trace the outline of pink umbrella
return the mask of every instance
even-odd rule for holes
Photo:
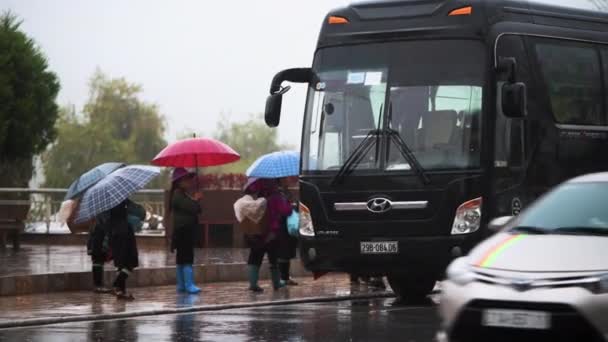
[[[168,146],[164,149],[152,160],[152,164],[159,166],[172,167],[182,167],[187,168],[216,166],[230,163],[240,160],[240,155],[229,146],[217,140],[210,138],[191,138],[176,142]]]

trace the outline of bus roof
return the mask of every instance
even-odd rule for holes
[[[500,22],[516,22],[600,32],[608,32],[608,0],[375,0],[356,1],[348,6],[330,12],[324,22],[319,41],[319,46],[336,44],[353,43],[358,41],[378,39],[381,35],[429,35],[438,34],[480,38],[487,27]],[[341,25],[329,24],[329,17],[343,17],[349,22]],[[452,12],[470,6],[471,12],[467,15],[451,16]]]
[[[532,9],[552,10],[557,13],[570,13],[574,10],[579,10],[591,13],[608,13],[608,0],[480,0],[467,2],[472,4],[484,2],[488,5],[501,6],[524,5]],[[351,3],[350,7],[355,8],[378,8],[387,7],[396,8],[405,6],[410,7],[413,5],[443,5],[450,2],[455,3],[459,1],[447,0],[365,0],[361,1],[355,1]]]

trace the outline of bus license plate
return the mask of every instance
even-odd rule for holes
[[[483,311],[482,321],[482,325],[488,327],[498,327],[524,329],[533,329],[546,330],[551,328],[551,318],[549,313],[536,311],[510,310],[505,310],[489,309]]]
[[[398,242],[361,242],[361,254],[399,254]]]

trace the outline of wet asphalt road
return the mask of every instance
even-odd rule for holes
[[[76,323],[18,329],[0,330],[0,341],[62,342],[67,341],[261,341],[387,341],[424,342],[433,341],[438,327],[436,308],[432,306],[406,307],[393,305],[393,299],[351,301],[240,309],[179,315],[153,316],[123,320]]]

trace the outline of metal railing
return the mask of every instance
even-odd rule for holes
[[[37,234],[69,234],[70,232],[67,225],[58,223],[57,215],[68,189],[56,189],[0,188],[0,205],[14,205],[18,206],[29,205],[29,210],[25,224],[25,232]],[[164,194],[164,190],[143,190],[130,197],[135,201],[145,207],[148,213],[142,229],[136,233],[139,235],[149,235],[164,236],[165,232],[162,220],[164,216],[164,202],[163,198]]]

